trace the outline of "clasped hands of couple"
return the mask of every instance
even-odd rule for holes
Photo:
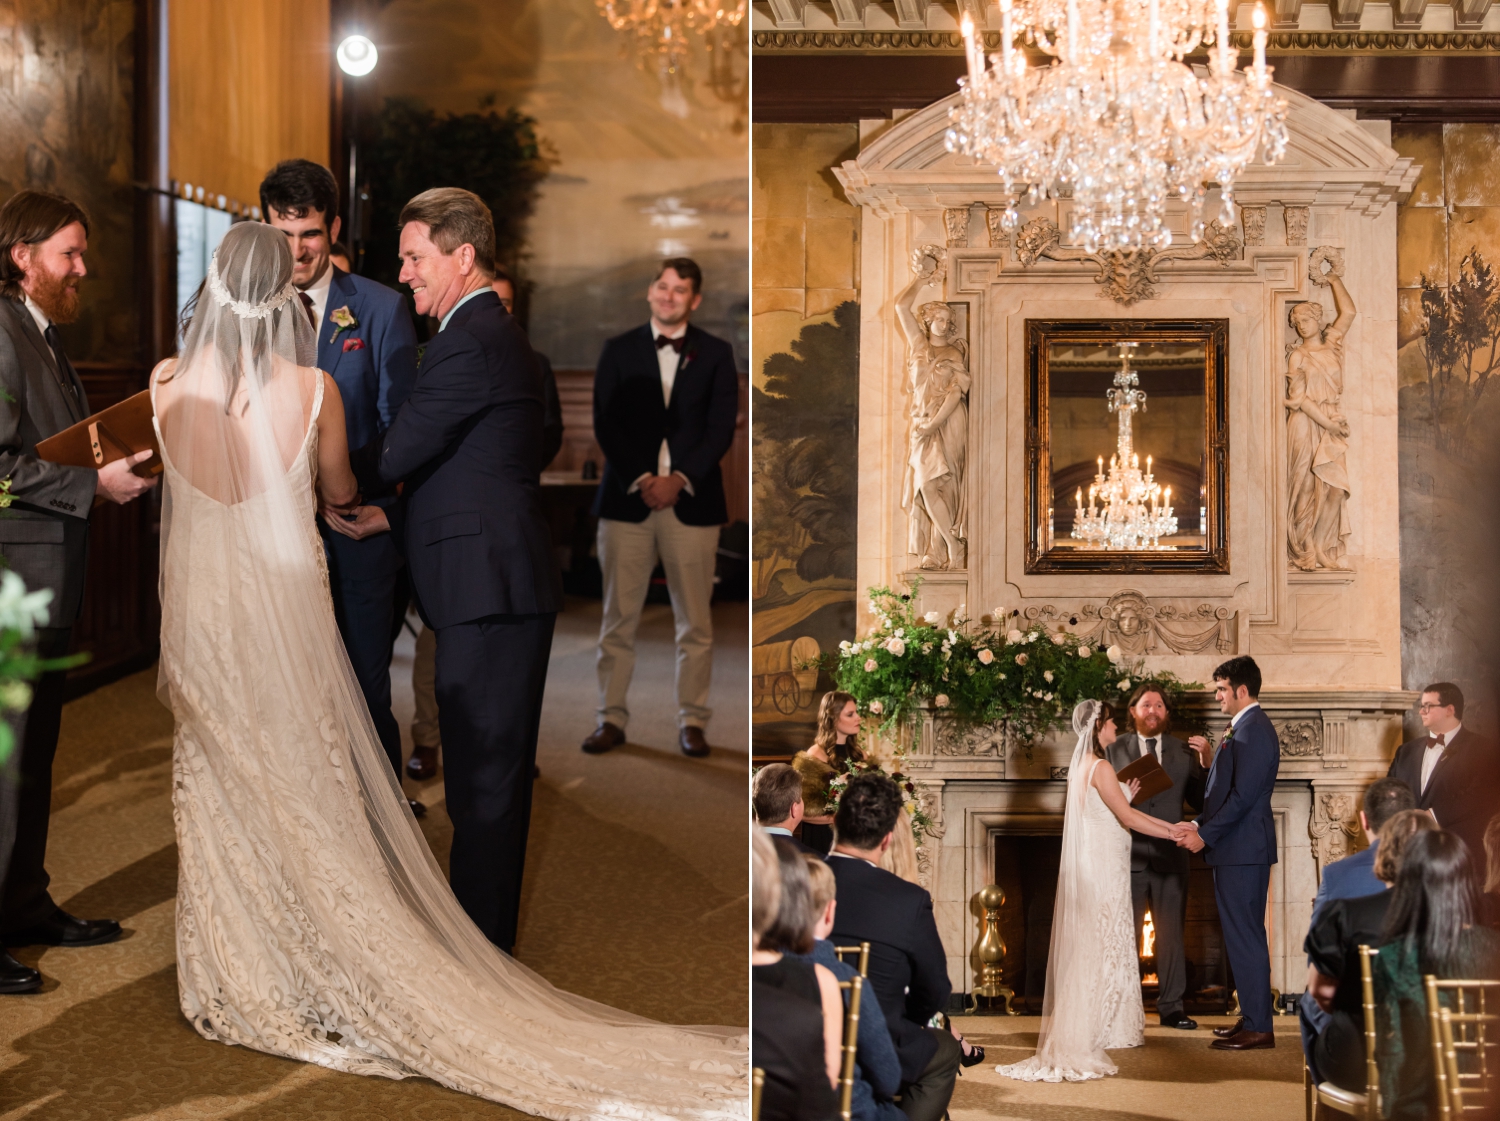
[[[342,535],[358,540],[390,530],[390,524],[384,508],[362,504],[361,495],[345,506],[321,505],[320,512],[329,526]],[[639,486],[640,493],[649,508],[656,510],[674,507],[687,481],[676,473],[665,476],[653,475],[642,477]]]

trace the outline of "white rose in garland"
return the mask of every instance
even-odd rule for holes
[[[1006,642],[1013,645],[1021,643],[1023,638],[1022,634],[1019,630],[1011,629],[1006,636]]]
[[[976,655],[977,659],[984,665],[990,665],[994,660],[994,654],[987,648],[979,650]]]
[[[935,611],[929,611],[923,617],[923,621],[929,625],[936,626],[940,621],[941,617],[939,613]]]
[[[1024,653],[1017,654],[1014,659],[1016,664],[1022,666],[1026,665],[1028,661],[1028,654]]]
[[[948,707],[950,703],[950,699],[947,694],[939,693],[934,699],[934,705],[938,708],[944,708]]]
[[[866,673],[873,673],[877,671],[879,667],[878,662],[873,658],[871,659],[867,659],[863,666]]]
[[[1111,664],[1118,665],[1122,662],[1124,655],[1122,648],[1118,645],[1112,645],[1106,650],[1106,655]]]
[[[902,657],[906,651],[906,646],[903,640],[898,637],[894,637],[885,643],[885,649],[893,655],[897,657]]]

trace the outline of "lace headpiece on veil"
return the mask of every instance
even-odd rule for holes
[[[1101,706],[1099,700],[1087,699],[1078,703],[1073,710],[1072,719],[1072,727],[1075,734],[1081,736],[1089,732],[1093,723],[1097,718]]]
[[[290,281],[264,301],[256,303],[235,299],[222,280],[218,268],[218,249],[213,252],[207,275],[207,281],[210,292],[216,303],[242,318],[265,319],[295,296],[297,290]]]

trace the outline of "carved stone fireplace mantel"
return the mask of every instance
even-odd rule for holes
[[[1281,855],[1272,880],[1273,985],[1296,992],[1305,979],[1300,948],[1321,866],[1361,845],[1355,813],[1363,787],[1386,770],[1414,696],[1401,688],[1396,460],[1396,208],[1421,170],[1390,148],[1387,122],[1361,121],[1284,88],[1291,141],[1283,164],[1248,168],[1237,185],[1238,221],[1191,238],[1185,207],[1172,212],[1174,245],[1145,262],[1107,261],[1068,243],[1070,199],[1041,200],[1008,236],[993,218],[1007,200],[997,174],[944,148],[951,98],[887,122],[865,122],[860,156],[832,170],[862,212],[858,576],[860,587],[901,586],[922,575],[921,610],[1005,613],[1121,646],[1131,658],[1203,683],[1226,656],[1251,653],[1265,673],[1263,703],[1281,734],[1283,756],[1274,804]],[[1227,565],[1223,571],[1027,570],[1027,321],[1117,319],[1213,320],[1227,322]],[[995,831],[1059,830],[1070,743],[1012,744],[995,728],[955,734],[929,720],[918,729],[910,765],[938,831],[928,838],[921,864],[933,894],[956,992],[972,987],[968,956],[980,929],[968,902],[990,879]],[[1345,483],[1331,483],[1339,517],[1313,535],[1307,525],[1306,425],[1296,414],[1302,401],[1330,409]],[[1222,727],[1222,716],[1180,713],[1180,722]],[[900,311],[922,311],[925,333],[912,330]],[[953,545],[911,550],[953,529]]]

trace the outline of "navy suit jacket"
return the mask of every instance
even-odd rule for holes
[[[410,315],[401,294],[372,280],[349,274],[335,267],[318,339],[317,366],[332,376],[338,386],[344,406],[349,449],[361,448],[380,437],[390,426],[400,408],[410,394],[416,378],[416,335]],[[347,307],[357,325],[340,330],[332,318],[334,312]]]
[[[1231,742],[1218,750],[1209,770],[1202,813],[1197,820],[1198,833],[1207,846],[1203,856],[1209,865],[1270,865],[1278,862],[1271,798],[1279,767],[1279,740],[1271,720],[1258,705],[1245,714],[1235,728]]]
[[[401,502],[393,509],[392,530],[401,536],[419,611],[427,624],[437,629],[496,615],[553,613],[561,609],[562,593],[547,523],[540,508],[539,479],[543,418],[542,377],[525,334],[493,292],[485,291],[463,304],[425,349],[413,391],[396,416],[381,445],[378,473],[387,484],[405,481]]]
[[[1323,870],[1321,881],[1315,898],[1310,927],[1316,924],[1324,907],[1334,900],[1364,897],[1385,891],[1387,886],[1374,876],[1373,866],[1378,846],[1378,838],[1365,849],[1330,864]]]
[[[738,378],[730,343],[689,325],[669,403],[664,401],[656,346],[649,323],[607,341],[596,369],[593,403],[595,436],[606,456],[606,467],[596,494],[593,514],[607,519],[640,523],[651,513],[640,494],[627,492],[641,474],[656,472],[662,439],[668,442],[673,472],[681,471],[691,483],[693,494],[684,489],[673,510],[684,525],[717,526],[728,520],[720,462],[733,443],[738,403]]]

